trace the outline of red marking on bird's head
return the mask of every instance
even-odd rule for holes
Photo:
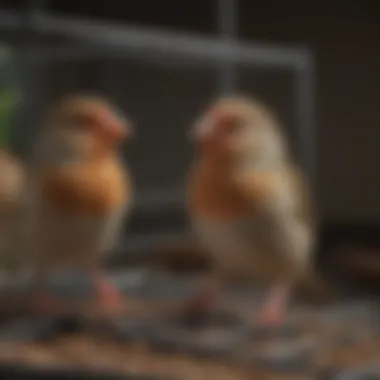
[[[217,138],[224,137],[230,134],[233,130],[236,124],[237,116],[230,110],[224,107],[220,106],[213,106],[205,115],[196,125],[192,132],[194,137],[200,142],[204,141],[213,140]]]
[[[92,121],[92,126],[93,124],[95,130],[100,132],[103,136],[109,138],[113,140],[123,140],[126,138],[131,136],[131,132],[130,127],[113,112],[107,109],[94,109],[89,111],[88,116],[89,120]]]
[[[75,128],[77,127],[81,130],[87,130],[93,133],[104,141],[112,142],[113,141],[122,141],[131,136],[132,133],[130,125],[121,117],[117,115],[115,111],[104,105],[90,103],[85,104],[81,104],[71,110],[71,114],[69,123]]]

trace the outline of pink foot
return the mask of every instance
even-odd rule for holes
[[[97,293],[97,304],[101,312],[110,315],[119,313],[125,310],[126,303],[125,298],[121,292],[106,279],[98,275],[95,279],[95,289]]]
[[[285,320],[285,312],[288,299],[289,295],[289,286],[280,283],[273,286],[269,293],[267,298],[257,317],[257,321],[260,325],[265,326],[279,326],[284,324]]]

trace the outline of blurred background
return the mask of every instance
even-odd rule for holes
[[[308,174],[318,201],[323,242],[359,240],[364,244],[375,242],[380,231],[380,176],[378,172],[380,133],[380,116],[378,102],[380,95],[380,36],[379,10],[375,3],[367,1],[303,2],[268,1],[257,3],[250,0],[159,0],[101,1],[79,0],[72,2],[61,0],[42,1],[1,0],[0,13],[1,42],[4,48],[1,78],[2,84],[2,110],[18,104],[15,96],[22,96],[22,107],[13,107],[12,121],[1,114],[1,123],[12,127],[10,134],[4,126],[2,135],[26,161],[41,110],[61,95],[72,92],[96,92],[111,97],[136,122],[137,140],[124,150],[136,180],[137,196],[135,211],[128,227],[128,238],[121,245],[122,252],[137,253],[186,237],[187,226],[183,208],[183,181],[192,153],[192,147],[185,135],[196,115],[215,96],[236,91],[257,95],[273,107],[285,124],[295,154]]]

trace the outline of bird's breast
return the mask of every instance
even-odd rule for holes
[[[213,218],[198,218],[193,220],[193,226],[196,234],[201,244],[211,256],[220,266],[232,268],[235,267],[243,267],[250,263],[257,249],[259,241],[259,225],[255,225],[254,221],[247,219],[231,219],[227,221]]]
[[[130,185],[124,168],[119,167],[116,163],[112,165],[108,163],[106,164],[91,165],[87,164],[79,165],[75,165],[42,173],[41,180],[42,194],[45,204],[55,211],[65,213],[97,215],[103,214],[119,205],[121,206],[127,202],[130,196]]]
[[[250,220],[244,219],[237,219],[223,220],[211,218],[195,218],[193,221],[194,228],[201,241],[207,246],[213,250],[222,251],[226,251],[241,252],[250,250],[255,240],[256,233],[254,223]]]
[[[212,173],[210,173],[205,170],[194,170],[190,178],[188,189],[188,206],[190,213],[198,217],[206,218],[227,220],[234,219],[242,219],[248,216],[251,210],[250,205],[247,200],[233,185],[229,178]]]

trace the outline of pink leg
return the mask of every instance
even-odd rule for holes
[[[107,279],[100,271],[90,271],[88,273],[93,283],[94,289],[96,294],[94,302],[95,310],[99,310],[101,314],[112,315],[122,310],[125,304],[123,296],[119,292]],[[40,279],[37,283],[37,289],[36,293],[32,294],[29,308],[30,308],[32,314],[40,316],[44,316],[61,314],[70,310],[77,310],[76,306],[68,301],[63,301],[58,299],[46,289],[46,283]]]
[[[125,298],[121,292],[113,285],[109,282],[105,275],[100,272],[93,273],[92,271],[91,275],[93,279],[94,283],[95,290],[97,294],[97,304],[101,311],[108,315],[116,314],[124,310],[126,305]]]
[[[264,304],[259,312],[257,319],[258,323],[265,326],[276,326],[280,325],[284,323],[286,307],[289,296],[290,290],[290,286],[286,283],[278,283],[273,286],[270,290],[269,294]]]

